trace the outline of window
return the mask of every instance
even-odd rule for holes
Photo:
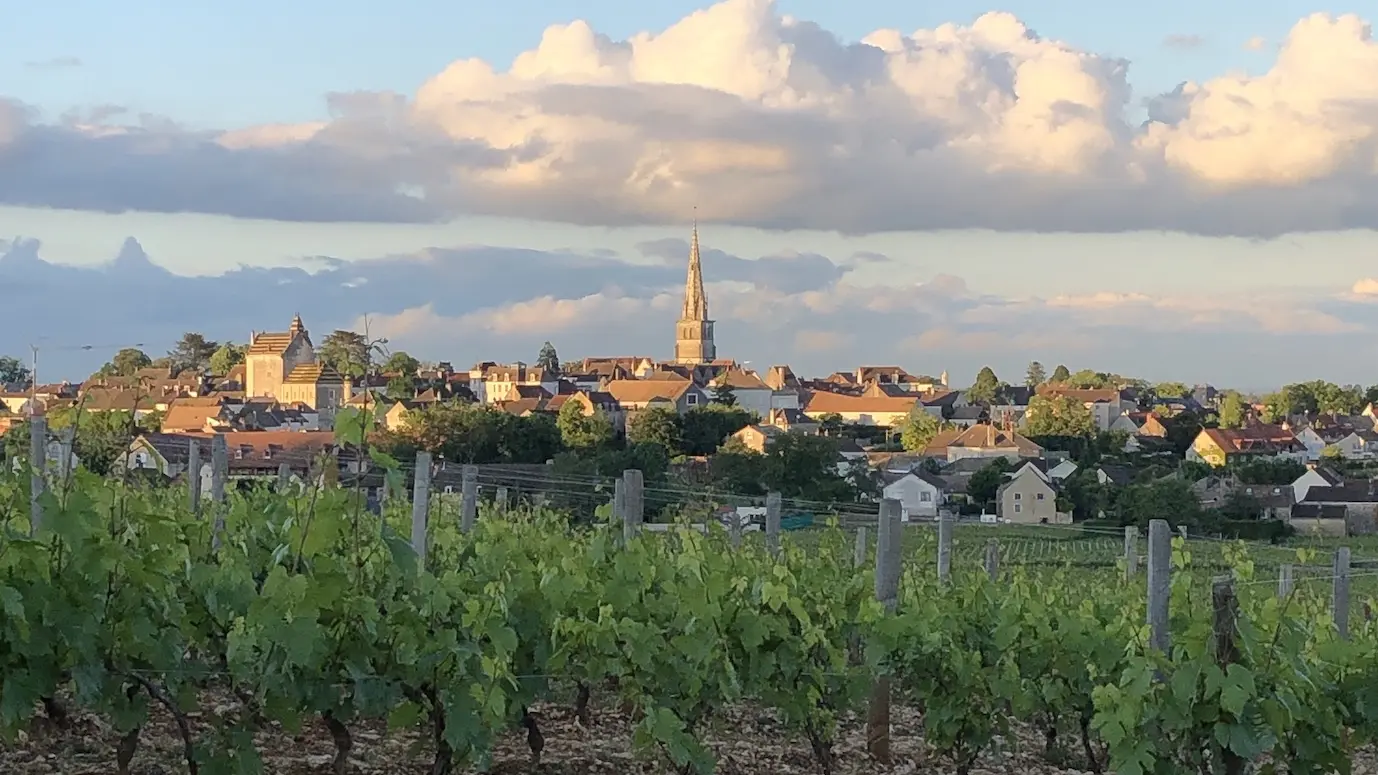
[[[1037,501],[1043,501],[1045,498],[1045,494],[1043,493],[1038,493],[1036,497]]]
[[[453,487],[448,485],[444,487],[444,493],[447,494],[453,494]]]
[[[929,492],[922,492],[920,495],[920,502],[931,502],[932,498],[932,494]]]
[[[1022,498],[1022,494],[1020,493],[1014,493],[1013,498],[1016,501],[1020,501]]]
[[[1014,508],[1014,512],[1017,513],[1021,513],[1023,507],[1019,504],[1015,504]]]
[[[697,404],[697,400],[698,396],[693,393],[687,394],[686,403],[692,406]]]

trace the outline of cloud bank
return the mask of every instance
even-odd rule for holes
[[[215,132],[192,131],[161,117],[117,117],[95,110],[46,123],[18,100],[0,101],[0,203],[98,210],[188,211],[301,221],[433,221],[476,212],[601,225],[681,222],[696,204],[703,219],[778,229],[809,227],[847,232],[962,228],[1094,232],[1151,229],[1263,237],[1289,232],[1378,226],[1378,45],[1360,17],[1317,14],[1300,20],[1279,47],[1271,68],[1256,76],[1234,74],[1182,85],[1167,95],[1134,95],[1129,82],[1130,63],[1039,36],[1007,12],[910,33],[883,28],[852,44],[809,22],[781,15],[771,0],[725,0],[659,31],[614,41],[581,21],[548,27],[537,46],[521,54],[505,72],[475,58],[455,61],[411,94],[329,94],[330,119],[313,124],[258,126]],[[1128,116],[1146,99],[1151,119],[1140,126]]]
[[[26,356],[31,343],[39,344],[41,375],[79,379],[92,372],[120,347],[141,343],[154,356],[166,351],[188,326],[215,340],[244,342],[252,330],[282,330],[298,311],[318,340],[334,328],[364,329],[423,359],[450,361],[459,368],[482,359],[531,361],[544,340],[554,341],[563,357],[622,355],[670,356],[683,290],[686,243],[674,239],[645,243],[632,258],[481,246],[442,248],[353,262],[322,258],[318,268],[240,268],[215,277],[177,276],[155,263],[132,238],[104,266],[76,267],[46,261],[36,239],[0,240],[0,274],[6,278],[6,355]],[[924,372],[950,371],[960,381],[988,363],[1008,380],[1018,380],[1029,359],[1166,379],[1199,380],[1263,387],[1298,378],[1293,360],[1277,353],[1306,352],[1308,377],[1372,382],[1369,365],[1378,354],[1378,281],[1367,277],[1320,294],[1261,290],[1168,295],[1108,292],[1050,297],[1008,297],[983,292],[955,274],[941,274],[903,285],[865,284],[847,268],[857,257],[789,254],[747,258],[705,249],[703,265],[720,354],[762,367],[786,362],[802,374],[823,374],[869,362],[897,363]],[[891,257],[868,253],[866,264],[890,263]]]

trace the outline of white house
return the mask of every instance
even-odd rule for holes
[[[886,472],[885,479],[889,482],[883,486],[883,497],[899,500],[902,506],[902,517],[906,522],[912,518],[934,518],[938,515],[939,507],[946,502],[946,487],[944,482],[937,477],[922,470],[912,470],[903,473]]]
[[[1327,487],[1341,486],[1344,482],[1343,477],[1331,469],[1322,466],[1310,468],[1291,485],[1294,491],[1294,500],[1297,504],[1302,502],[1310,488],[1314,486]]]
[[[724,384],[730,388],[737,406],[762,418],[768,417],[772,408],[799,408],[796,393],[793,407],[775,406],[776,392],[753,372],[737,368],[731,368],[726,370],[705,389],[711,398],[715,389]]]
[[[1308,426],[1293,432],[1297,439],[1306,449],[1306,459],[1313,462],[1320,460],[1327,443],[1314,428]]]
[[[1335,453],[1348,460],[1361,460],[1370,459],[1378,455],[1378,435],[1371,431],[1355,430],[1342,437],[1335,440],[1326,445],[1325,450]]]

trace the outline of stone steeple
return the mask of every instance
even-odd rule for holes
[[[294,316],[289,328],[289,334],[294,335],[304,330],[304,324],[298,312]]]
[[[677,324],[675,362],[683,364],[697,364],[709,362],[716,358],[716,350],[713,335],[713,321],[708,319],[708,308],[704,290],[696,218],[692,233],[684,302],[681,317]]]

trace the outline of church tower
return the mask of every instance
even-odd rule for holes
[[[699,364],[709,362],[717,358],[713,332],[714,321],[708,319],[708,310],[703,286],[697,225],[695,221],[692,236],[684,303],[681,317],[677,324],[676,334],[675,361],[681,364]]]

